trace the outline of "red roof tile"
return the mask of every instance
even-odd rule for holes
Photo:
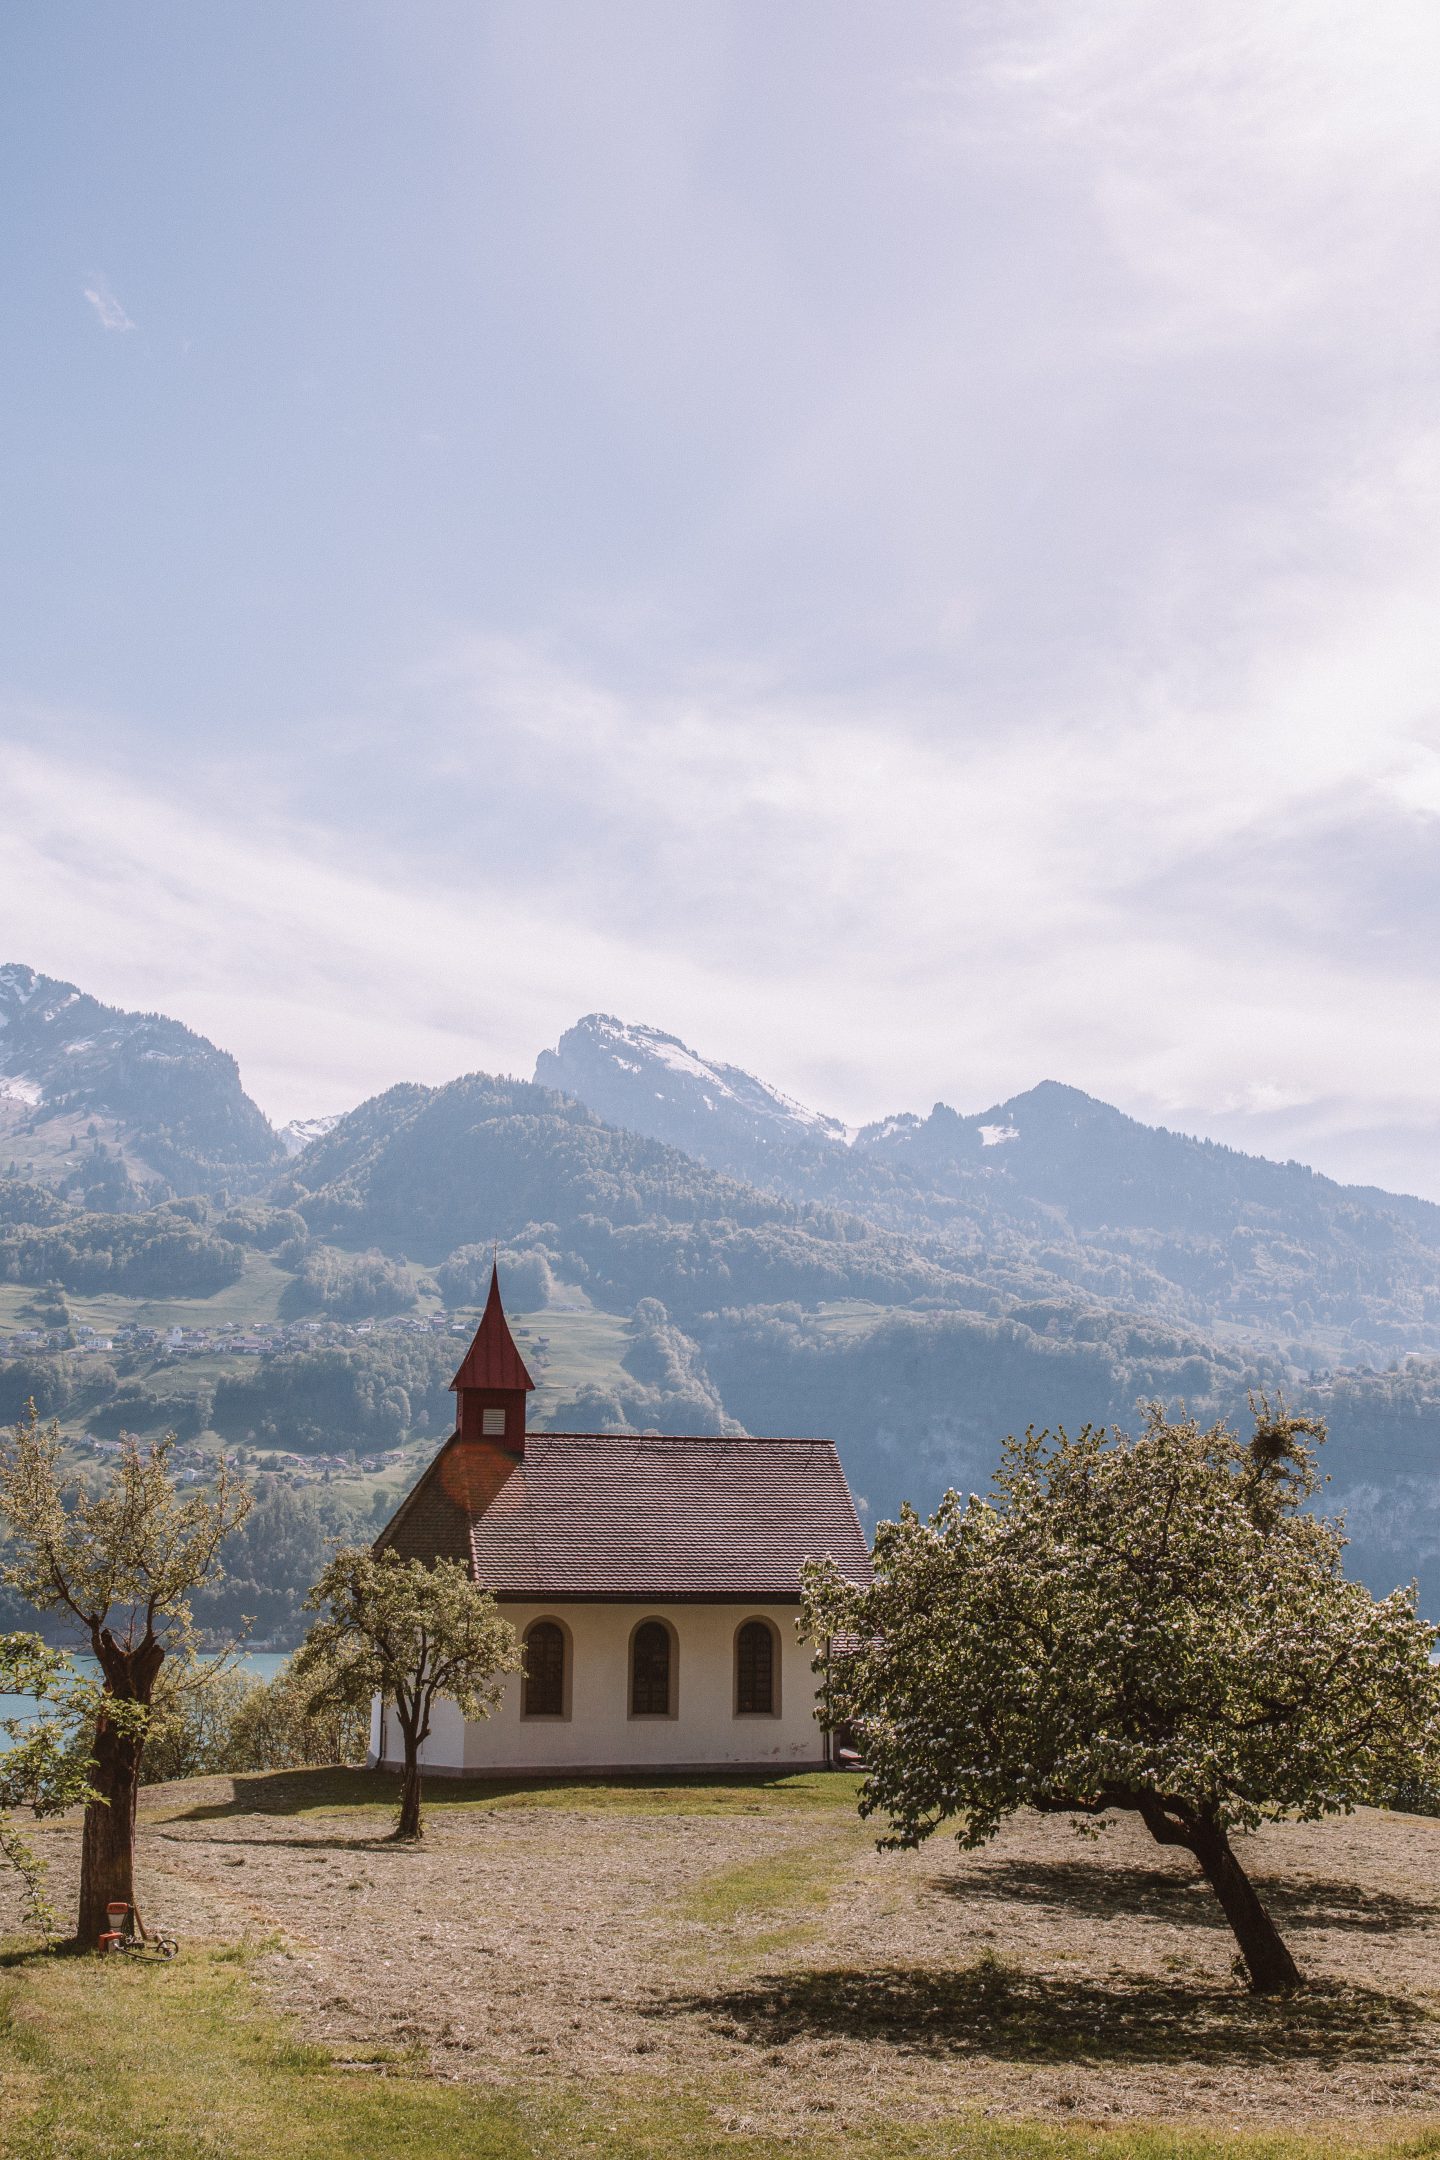
[[[492,1279],[486,1305],[474,1339],[451,1385],[451,1390],[471,1389],[529,1391],[535,1387],[515,1344],[504,1313],[498,1281],[498,1268],[492,1265]]]
[[[833,1442],[814,1438],[659,1438],[530,1432],[523,1459],[480,1441],[451,1439],[376,1542],[393,1545],[406,1557],[462,1557],[467,1541],[474,1578],[509,1600],[796,1598],[802,1560],[830,1553],[852,1579],[869,1580],[868,1551]]]

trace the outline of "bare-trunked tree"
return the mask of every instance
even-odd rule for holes
[[[127,1438],[98,1493],[64,1478],[58,1424],[42,1427],[32,1410],[0,1452],[0,1520],[9,1530],[10,1553],[5,1579],[37,1608],[66,1615],[101,1669],[102,1690],[90,1744],[89,1798],[85,1812],[75,1941],[84,1948],[98,1944],[110,1902],[134,1905],[135,1822],[147,1717],[113,1712],[116,1702],[150,1711],[165,1658],[192,1645],[189,1593],[217,1572],[221,1543],[249,1512],[250,1494],[220,1458],[210,1488],[181,1494],[169,1470],[171,1439],[146,1448]]]

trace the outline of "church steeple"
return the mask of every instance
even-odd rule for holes
[[[450,1387],[457,1395],[456,1434],[467,1439],[487,1439],[518,1455],[525,1454],[526,1394],[535,1387],[513,1339],[502,1306],[497,1266],[492,1265],[492,1281],[478,1330]]]

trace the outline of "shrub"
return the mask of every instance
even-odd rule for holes
[[[319,1245],[308,1248],[298,1260],[294,1282],[286,1286],[281,1307],[283,1317],[292,1318],[308,1313],[319,1313],[339,1319],[378,1317],[410,1309],[417,1303],[417,1293],[407,1271],[376,1251],[354,1256]],[[292,1248],[288,1240],[280,1255]]]
[[[543,1251],[503,1249],[497,1254],[507,1303],[514,1311],[540,1310],[550,1302],[555,1286],[549,1259]],[[458,1247],[436,1271],[436,1280],[447,1305],[451,1309],[482,1304],[488,1293],[492,1263],[492,1249],[479,1243]]]
[[[206,1775],[286,1769],[318,1764],[362,1765],[366,1757],[369,1727],[368,1708],[316,1704],[327,1676],[313,1673],[301,1679],[288,1663],[269,1681],[250,1678],[240,1668],[193,1658],[176,1667],[158,1691],[144,1756],[146,1782],[155,1783]]]

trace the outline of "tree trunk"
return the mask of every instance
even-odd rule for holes
[[[419,1839],[422,1835],[421,1810],[421,1774],[419,1760],[420,1735],[402,1722],[402,1734],[404,1745],[404,1762],[399,1820],[394,1834],[397,1840]]]
[[[1191,1846],[1230,1923],[1251,1978],[1252,1991],[1262,1994],[1288,1994],[1302,1985],[1300,1972],[1233,1850],[1224,1831],[1209,1824],[1197,1824]]]
[[[108,1925],[106,1907],[111,1901],[133,1904],[134,1838],[142,1742],[137,1736],[122,1734],[101,1716],[94,1735],[92,1783],[98,1797],[87,1804],[83,1824],[76,1941],[81,1947],[94,1949]]]
[[[101,1711],[93,1738],[91,1784],[99,1797],[87,1804],[83,1827],[76,1941],[82,1948],[94,1948],[107,1926],[106,1904],[113,1902],[134,1903],[133,1885],[136,1807],[145,1733],[120,1731]],[[103,1671],[107,1693],[117,1699],[149,1706],[166,1650],[148,1627],[139,1645],[118,1641],[107,1627],[92,1630],[92,1646]]]

